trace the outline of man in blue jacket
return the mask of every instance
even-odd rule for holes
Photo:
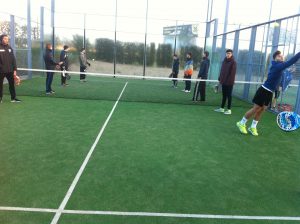
[[[198,79],[205,80],[207,79],[208,75],[209,68],[210,66],[209,53],[210,52],[206,51],[204,53],[203,59],[201,63],[198,75]],[[205,101],[206,95],[206,82],[204,81],[199,81],[201,82],[196,82],[194,91],[193,100],[194,101],[198,101],[200,95],[200,101]]]
[[[55,92],[52,88],[52,84],[54,72],[52,71],[55,70],[57,67],[58,69],[58,66],[63,64],[63,62],[58,62],[60,63],[55,62],[53,58],[53,52],[52,54],[53,49],[52,45],[48,43],[47,45],[46,43],[46,50],[44,56],[44,60],[46,68],[46,70],[50,70],[46,72],[47,76],[46,77],[46,95],[54,94]]]
[[[254,106],[244,116],[241,121],[237,122],[237,126],[242,134],[247,134],[246,123],[251,117],[254,117],[251,127],[247,130],[254,136],[258,136],[257,128],[256,127],[263,113],[266,109],[272,100],[273,93],[277,88],[282,78],[283,71],[287,68],[291,66],[295,63],[300,59],[300,51],[293,57],[289,61],[284,62],[284,58],[280,51],[276,51],[273,55],[273,59],[271,67],[270,67],[267,79],[261,87],[257,91],[253,99]]]

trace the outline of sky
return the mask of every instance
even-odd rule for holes
[[[147,0],[86,0],[82,1],[70,0],[56,0],[56,16],[55,25],[57,28],[57,33],[60,33],[62,39],[67,38],[75,34],[82,34],[82,28],[84,25],[84,13],[88,14],[86,18],[87,35],[92,39],[99,37],[103,37],[114,38],[116,1],[118,2],[117,12],[118,16],[117,21],[117,30],[119,33],[118,37],[123,40],[130,40],[143,41],[145,31],[146,23],[145,19],[146,15]],[[187,1],[171,0],[148,0],[148,38],[156,41],[163,38],[162,33],[163,27],[186,24],[199,23],[201,35],[204,36],[205,27],[202,23],[206,21],[207,13],[207,4],[208,0],[191,0]],[[271,0],[230,0],[229,17],[229,25],[228,30],[232,30],[238,27],[268,21]],[[273,0],[273,9],[271,15],[271,19],[279,18],[299,13],[300,11],[300,0]],[[1,4],[0,12],[10,13],[22,17],[26,17],[27,7],[27,0],[9,0],[10,4]],[[39,21],[40,9],[41,5],[45,7],[45,22],[50,28],[50,14],[51,0],[31,0],[32,21]],[[225,13],[226,0],[213,0],[212,18],[219,18],[219,26],[218,33],[222,33]],[[0,19],[5,17],[4,14],[0,14]]]

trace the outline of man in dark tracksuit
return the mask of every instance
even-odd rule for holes
[[[52,45],[50,44],[46,44],[46,50],[44,55],[44,59],[46,68],[46,70],[55,70],[57,66],[63,64],[63,62],[58,62],[60,63],[55,62],[53,58],[52,47]],[[54,72],[47,71],[46,84],[46,93],[47,95],[56,93],[53,91],[51,86],[52,84]]]
[[[198,79],[205,80],[207,79],[210,65],[210,61],[208,57],[210,52],[206,51],[204,53],[203,59],[201,63],[198,75]],[[198,82],[196,82],[194,91],[193,100],[194,101],[198,101],[200,95],[200,101],[205,101],[206,91],[206,82],[202,81]]]
[[[9,45],[9,39],[7,35],[1,35],[0,38],[0,103],[2,103],[3,91],[3,85],[4,79],[5,77],[8,81],[10,94],[11,96],[11,102],[22,102],[16,98],[16,96],[14,78],[16,75],[17,68],[16,61],[13,51],[13,50]]]
[[[218,80],[222,86],[222,96],[223,94],[221,106],[220,108],[215,110],[216,112],[220,112],[225,114],[226,115],[230,115],[231,113],[232,95],[233,87],[235,80],[236,72],[237,68],[237,64],[235,60],[233,55],[233,51],[229,48],[226,52],[226,56],[222,64],[220,75]],[[228,104],[226,112],[224,108],[225,108],[226,100]]]
[[[173,59],[172,72],[170,76],[170,77],[174,78],[178,78],[179,70],[179,59],[177,54],[174,54]],[[173,80],[173,87],[176,88],[177,88],[178,80]]]
[[[69,63],[68,52],[69,48],[66,44],[61,52],[60,57],[60,61],[64,63],[61,66],[61,71],[65,71],[61,74],[61,85],[63,86],[67,86],[68,84],[66,82],[68,76],[69,75],[65,72],[68,71],[69,67]]]

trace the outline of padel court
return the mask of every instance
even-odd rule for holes
[[[43,91],[44,78],[42,76],[24,82],[16,90],[23,102],[19,104],[10,104],[8,90],[0,107],[0,202],[0,223],[12,224],[21,223],[36,224],[57,223],[64,224],[83,223],[138,224],[142,223],[179,224],[187,223],[196,224],[279,224],[286,223],[295,224],[300,222],[300,181],[299,174],[300,152],[300,136],[299,131],[288,133],[281,131],[276,125],[276,116],[267,112],[259,125],[260,137],[242,136],[234,125],[251,105],[237,99],[233,101],[233,115],[227,116],[213,112],[220,102],[221,96],[208,87],[207,103],[195,103],[191,101],[192,95],[181,92],[182,82],[177,90],[170,87],[171,82],[90,77],[88,83],[80,83],[74,76],[71,80],[68,88],[59,87],[59,75],[54,80],[56,95],[46,97]]]

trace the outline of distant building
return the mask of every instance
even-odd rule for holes
[[[163,28],[164,42],[166,44],[171,44],[174,49],[175,45],[175,38],[176,40],[176,47],[177,49],[182,47],[194,45],[197,45],[197,41],[199,34],[199,28],[198,24],[190,24],[188,25],[169,26]]]

